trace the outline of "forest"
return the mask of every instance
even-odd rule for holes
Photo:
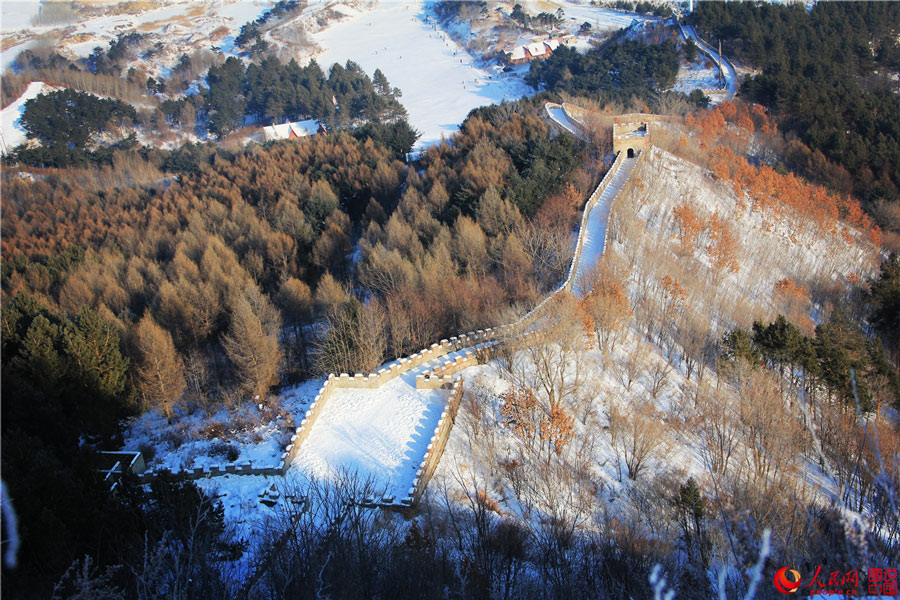
[[[577,94],[599,94],[602,102],[626,102],[635,97],[651,103],[660,92],[672,86],[678,73],[679,51],[671,39],[659,44],[646,44],[639,41],[610,39],[598,48],[583,54],[563,45],[547,59],[532,62],[526,81],[536,89]]]
[[[889,2],[821,2],[808,11],[801,6],[760,3],[699,3],[688,21],[713,42],[722,41],[724,53],[763,71],[742,83],[740,93],[749,100],[760,103],[775,111],[783,128],[795,134],[807,148],[806,156],[819,153],[850,174],[853,192],[886,231],[900,232],[897,208],[900,197],[900,98],[897,94],[897,82],[889,75],[898,73],[898,44],[896,40],[900,18],[900,4]],[[814,165],[815,161],[804,158],[792,164],[804,176],[842,190],[841,181]]]
[[[205,110],[208,116],[210,133],[223,135],[247,121],[264,123],[313,118],[326,123],[331,129],[368,121],[389,122],[405,118],[406,112],[397,100],[400,95],[398,88],[392,88],[383,73],[376,69],[373,80],[356,64],[349,60],[345,66],[335,64],[329,70],[327,78],[316,62],[312,61],[305,67],[301,67],[293,60],[286,64],[273,57],[267,57],[258,63],[245,64],[239,59],[230,56],[222,65],[211,67],[206,75]],[[181,107],[174,103],[168,113],[173,116]],[[188,97],[178,102],[192,102]]]
[[[26,102],[22,122],[29,138],[40,141],[40,145],[33,148],[20,148],[16,154],[16,159],[29,164],[65,167],[72,165],[82,166],[91,161],[102,160],[102,156],[109,156],[109,151],[95,149],[98,144],[97,135],[115,128],[132,124],[136,118],[136,111],[130,104],[116,99],[103,99],[93,95],[69,89],[40,95]],[[125,144],[136,144],[132,137]]]
[[[137,125],[144,137],[175,131],[190,136],[210,134],[220,139],[236,129],[253,124],[262,125],[315,118],[331,130],[369,126],[361,135],[382,136],[402,157],[415,142],[415,131],[405,122],[406,112],[399,100],[401,94],[377,68],[370,78],[355,62],[334,65],[325,73],[314,60],[302,67],[294,60],[284,63],[272,55],[246,64],[240,59],[202,51],[183,56],[168,78],[155,79],[130,68],[123,79],[122,66],[139,53],[151,58],[155,49],[143,47],[141,33],[122,34],[107,50],[98,49],[80,64],[52,52],[26,50],[16,59],[16,68],[22,75],[14,76],[13,89],[39,78],[70,86],[63,90],[43,95],[28,102],[22,120],[29,138],[41,141],[41,146],[18,148],[15,159],[33,166],[48,167],[111,163],[113,150],[133,147],[138,143],[136,137],[110,136],[119,141],[99,143],[98,133],[111,132],[116,127]],[[205,82],[198,93],[182,94],[196,77]],[[142,99],[140,111],[128,102]],[[114,98],[101,99],[104,94]]]

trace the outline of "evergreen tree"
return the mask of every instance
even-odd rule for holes
[[[861,410],[867,411],[872,409],[872,395],[867,383],[866,375],[870,365],[870,352],[875,349],[865,338],[859,328],[849,320],[843,311],[836,310],[827,323],[819,325],[816,329],[815,345],[823,380],[840,400],[852,404],[858,399]]]
[[[871,283],[869,294],[870,311],[869,321],[880,335],[887,349],[892,355],[897,366],[900,367],[900,256],[893,252],[882,264],[879,277]]]
[[[735,361],[741,359],[745,361],[752,366],[756,366],[760,364],[761,360],[761,354],[754,344],[751,336],[747,331],[740,328],[736,328],[724,336],[721,343],[722,349],[722,355],[726,360]]]

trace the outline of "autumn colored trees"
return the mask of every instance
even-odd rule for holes
[[[180,400],[185,391],[186,385],[183,363],[176,351],[170,334],[155,322],[147,312],[138,323],[135,332],[135,342],[138,359],[136,367],[138,381],[147,407],[160,407],[170,422],[173,415],[173,405]]]
[[[342,133],[227,155],[208,148],[189,147],[178,178],[165,188],[155,182],[169,163],[158,156],[120,153],[121,173],[135,173],[133,165],[147,164],[146,186],[104,187],[100,172],[48,171],[49,177],[29,179],[3,173],[3,286],[5,293],[32,292],[47,304],[70,312],[89,305],[126,331],[141,322],[131,351],[143,375],[137,379],[143,399],[170,414],[183,390],[175,364],[154,364],[147,358],[171,342],[179,355],[190,399],[230,387],[244,396],[262,394],[283,377],[293,378],[312,369],[370,370],[387,357],[413,352],[441,337],[496,321],[509,304],[527,306],[562,279],[570,258],[571,232],[584,189],[561,185],[577,162],[574,141],[564,135],[553,139],[527,100],[498,111],[486,108],[467,120],[454,145],[431,148],[416,171],[395,160],[396,150],[380,144],[392,133],[365,128],[353,136]],[[335,360],[312,360],[312,349],[335,351]],[[333,326],[311,334],[310,323],[324,319]],[[152,373],[164,373],[173,384],[151,384]],[[579,186],[590,186],[591,174],[583,174]]]

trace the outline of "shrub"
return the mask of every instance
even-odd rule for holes
[[[157,450],[155,446],[148,443],[143,443],[139,445],[138,449],[142,455],[146,465],[152,462],[156,456],[156,452]]]
[[[220,441],[211,443],[208,453],[210,457],[217,456],[223,456],[230,462],[235,462],[238,458],[240,454],[239,450],[236,445]]]
[[[202,433],[203,437],[208,440],[219,438],[223,438],[225,433],[225,424],[221,421],[213,421],[204,426]]]

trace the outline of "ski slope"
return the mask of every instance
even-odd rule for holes
[[[27,101],[43,93],[51,91],[49,87],[43,82],[37,81],[30,83],[23,94],[0,112],[0,155],[6,155],[17,146],[26,141],[26,133],[21,123],[21,118],[24,112],[24,106]]]
[[[374,8],[332,25],[314,36],[315,42],[325,50],[314,58],[325,71],[335,62],[343,64],[348,60],[356,61],[369,76],[378,68],[385,74],[391,85],[402,90],[401,102],[408,111],[410,124],[421,132],[419,147],[428,146],[457,131],[460,124],[473,108],[519,98],[534,92],[519,77],[504,76],[477,65],[475,59],[438,27],[428,21],[424,0],[405,1],[383,0]]]

